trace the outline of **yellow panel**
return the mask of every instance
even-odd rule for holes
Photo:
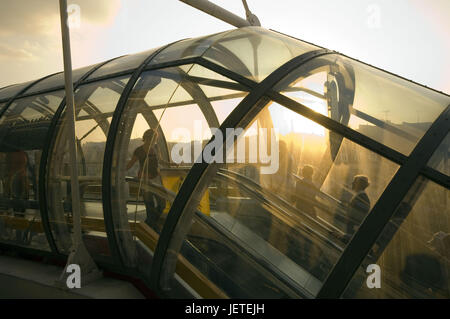
[[[162,178],[163,186],[167,189],[172,191],[176,193],[178,193],[179,190],[184,180],[184,176],[163,176]],[[210,210],[209,191],[206,191],[200,202],[198,209],[204,214],[209,216],[210,214]],[[163,213],[168,213],[170,209],[171,205],[168,201],[165,209]]]

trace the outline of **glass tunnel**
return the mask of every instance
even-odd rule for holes
[[[179,41],[157,49],[125,56],[74,71],[76,137],[83,239],[88,250],[100,268],[140,278],[153,291],[163,298],[450,298],[450,229],[449,96],[332,51],[263,28],[246,27],[209,36]],[[72,206],[63,72],[37,80],[0,89],[0,249],[67,258],[72,244]],[[381,271],[381,289],[370,288],[369,276],[375,263]]]

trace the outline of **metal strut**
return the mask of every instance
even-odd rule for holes
[[[246,17],[248,22],[253,26],[261,26],[261,24],[257,16],[251,12],[249,8],[246,0],[242,0],[246,13]]]
[[[68,23],[67,0],[59,0],[60,7],[61,29],[63,49],[64,68],[64,72],[66,95],[66,124],[69,128],[69,149],[71,164],[71,179],[72,201],[73,225],[73,235],[71,251],[65,268],[58,281],[54,283],[62,288],[67,288],[66,284],[66,280],[68,276],[67,269],[74,264],[80,268],[81,274],[80,280],[82,284],[86,284],[101,277],[101,273],[83,243],[81,226],[80,199],[78,178],[75,125],[75,107],[72,76],[72,71],[69,28]]]
[[[258,18],[252,13],[251,13],[245,0],[243,2],[246,12],[247,19],[245,20],[238,16],[207,0],[179,0],[185,3],[206,13],[217,18],[238,28],[249,26],[261,26]]]

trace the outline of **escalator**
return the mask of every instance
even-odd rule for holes
[[[276,195],[268,196],[250,180],[231,171],[222,170],[219,176],[222,181],[231,182],[248,191],[250,197],[238,199],[242,208],[235,216],[216,212],[216,207],[224,205],[224,201],[232,202],[232,199],[217,198],[211,197],[211,212],[209,216],[198,210],[192,222],[192,227],[181,248],[180,253],[184,261],[190,263],[214,285],[218,287],[230,298],[312,298],[318,290],[327,273],[333,265],[332,261],[338,257],[344,246],[339,240],[332,241],[329,236],[337,230],[325,222],[315,221],[300,211],[293,213],[294,207],[290,206],[290,212],[285,201]],[[284,234],[290,243],[290,251],[282,252],[268,241],[269,231]],[[303,256],[300,249],[296,251],[295,247],[303,247],[308,244],[311,249],[321,250],[320,259],[313,263]],[[260,226],[269,220],[272,228],[250,227],[258,223],[257,218]],[[152,190],[161,196],[165,195],[155,184]],[[173,200],[174,195],[169,192],[166,199]]]

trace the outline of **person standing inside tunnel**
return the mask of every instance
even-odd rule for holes
[[[317,217],[315,210],[316,196],[319,190],[315,185],[313,181],[314,170],[311,165],[305,165],[301,170],[302,179],[297,180],[295,187],[295,207],[304,213],[313,218]],[[309,234],[302,232],[300,238],[297,234],[296,230],[292,229],[289,234],[287,256],[308,269],[313,266],[314,263],[312,253],[314,248],[313,243],[309,237]]]
[[[25,217],[26,207],[25,202],[28,198],[29,189],[28,180],[28,173],[27,169],[28,161],[28,156],[25,151],[21,150],[7,153],[6,160],[6,170],[8,175],[7,180],[7,185],[8,189],[6,193],[12,200],[14,216],[23,218]],[[21,243],[23,240],[23,231],[16,229],[16,241]]]
[[[306,213],[310,216],[315,218],[316,216],[315,208],[316,196],[318,192],[318,188],[314,184],[313,180],[314,168],[310,165],[305,165],[301,170],[302,175],[302,179],[296,182],[296,193],[295,206],[300,210]]]
[[[131,159],[125,168],[128,170],[139,160],[139,167],[138,176],[139,180],[143,182],[142,185],[156,184],[162,186],[162,181],[159,169],[159,159],[160,155],[158,149],[156,141],[158,136],[156,131],[152,129],[149,129],[143,133],[143,140],[144,144],[137,148],[135,150]],[[166,204],[165,199],[161,197],[154,192],[148,190],[144,190],[143,195],[145,207],[146,207],[147,217],[145,221],[148,225],[156,230],[158,230],[157,224],[162,214]]]
[[[365,191],[370,184],[367,176],[363,175],[355,175],[352,184],[352,189],[355,194],[350,201],[349,205],[348,214],[349,219],[347,223],[347,235],[350,236],[355,232],[366,216],[369,212],[370,208],[370,199]]]

